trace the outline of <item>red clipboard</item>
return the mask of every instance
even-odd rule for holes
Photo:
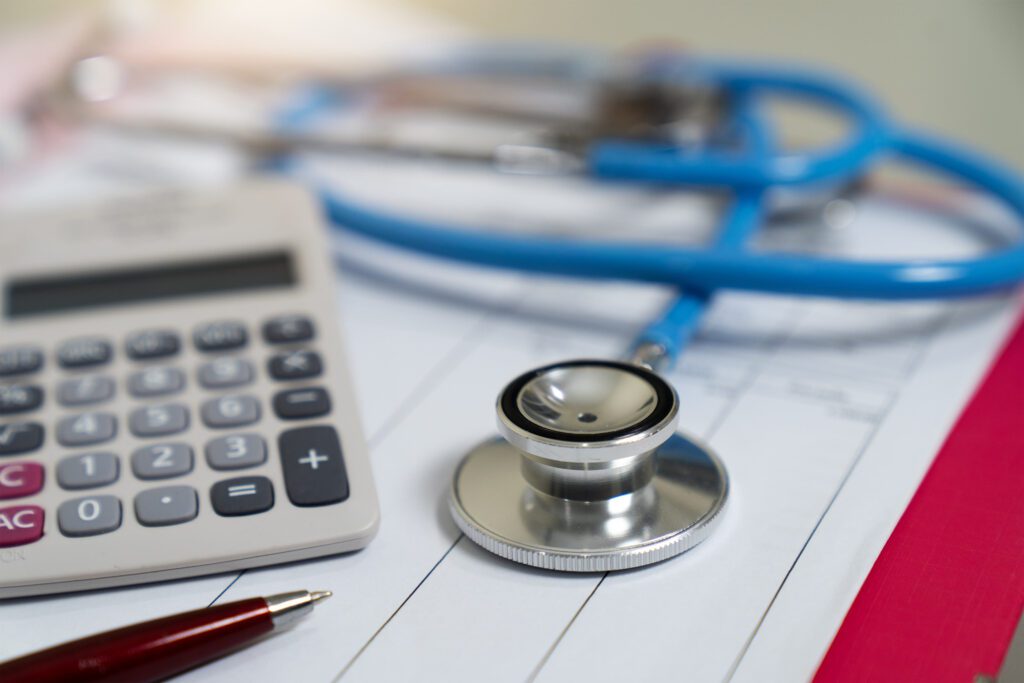
[[[1018,324],[947,438],[856,597],[813,679],[817,683],[884,681],[942,683],[973,683],[979,674],[997,674],[1024,606],[1024,322]]]

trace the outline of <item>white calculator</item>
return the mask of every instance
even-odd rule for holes
[[[169,579],[297,560],[358,549],[369,543],[379,525],[378,505],[342,342],[335,299],[336,280],[317,206],[306,192],[281,182],[255,181],[230,190],[209,193],[166,192],[0,225],[0,599]]]

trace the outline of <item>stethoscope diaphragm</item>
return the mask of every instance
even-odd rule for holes
[[[604,571],[634,568],[663,560],[690,549],[709,535],[719,519],[728,497],[728,478],[720,461],[705,445],[675,432],[678,416],[678,398],[673,388],[657,374],[632,363],[583,359],[542,367],[515,378],[500,394],[497,406],[499,430],[504,438],[488,440],[469,451],[455,472],[449,505],[458,526],[472,540],[494,554],[528,565],[563,571]]]

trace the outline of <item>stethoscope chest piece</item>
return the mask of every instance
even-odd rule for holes
[[[678,398],[672,386],[654,372],[630,363],[596,360],[562,362],[530,371],[513,380],[500,394],[497,407],[499,430],[504,438],[485,441],[467,454],[454,474],[450,504],[456,523],[469,538],[494,554],[525,564],[553,570],[589,572],[628,569],[660,561],[692,548],[710,534],[721,515],[728,495],[728,478],[720,461],[708,448],[675,432],[678,416]]]

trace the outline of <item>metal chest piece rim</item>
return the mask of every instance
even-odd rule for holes
[[[456,468],[448,502],[457,525],[470,539],[493,554],[534,567],[563,571],[588,572],[628,569],[661,561],[690,549],[709,536],[721,518],[728,495],[728,477],[718,457],[703,444],[675,432],[678,416],[678,398],[672,386],[653,371],[630,363],[602,360],[576,360],[548,365],[522,374],[507,385],[497,400],[498,429],[503,438],[490,439],[473,448]]]

